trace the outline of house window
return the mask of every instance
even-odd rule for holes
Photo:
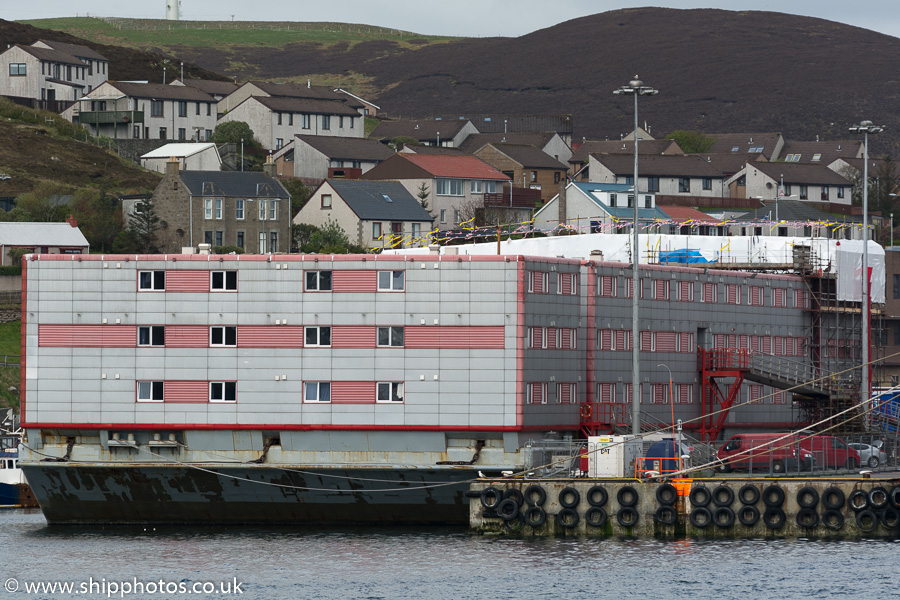
[[[681,193],[690,193],[690,177],[678,177],[678,191]]]
[[[236,382],[232,381],[226,381],[224,382],[210,382],[209,395],[209,402],[236,402]]]
[[[267,246],[266,242],[267,240],[265,232],[259,232],[259,236],[258,240],[259,246],[259,253],[263,254],[267,253],[266,246]]]
[[[329,194],[323,194],[321,197],[321,209],[332,209],[332,196]]]
[[[244,249],[244,232],[242,231],[238,231],[236,235],[236,245],[241,248]]]
[[[470,193],[475,194],[483,194],[483,182],[479,180],[470,180]]]
[[[159,130],[159,139],[163,140],[167,139],[167,128],[165,127],[160,127]]]
[[[164,381],[137,381],[137,402],[162,402],[164,399]]]
[[[151,100],[151,117],[164,117],[164,105],[163,101],[157,100]]]
[[[164,326],[138,326],[138,346],[165,346],[165,341]]]
[[[837,198],[842,199],[845,197],[845,191],[844,187],[837,187]]]
[[[537,171],[533,170],[530,173],[530,182],[536,182],[537,178]]]
[[[372,239],[375,240],[380,239],[382,235],[382,225],[380,222],[372,223]]]
[[[165,291],[165,270],[159,270],[157,271],[139,271],[138,278],[138,287],[139,291]]]
[[[455,196],[464,196],[463,180],[457,179],[436,179],[436,195]]]
[[[277,211],[278,205],[277,200],[273,199],[268,201],[269,216],[269,220],[277,220]]]
[[[301,117],[302,128],[305,129],[310,129],[310,115],[306,114],[302,114]]]
[[[207,116],[211,116],[211,113],[212,103],[206,103],[206,114]]]
[[[549,272],[531,271],[528,275],[528,293],[543,294],[549,293]]]
[[[26,63],[10,63],[9,68],[9,76],[25,76],[27,73]]]
[[[236,199],[235,204],[236,211],[235,214],[235,218],[238,220],[243,220],[245,217],[245,199]]]
[[[485,193],[497,193],[496,188],[497,181],[484,181],[484,189]]]
[[[824,201],[828,201],[829,199],[829,187],[827,186],[823,186],[821,195],[821,199]]]
[[[178,140],[183,142],[186,138],[186,129],[184,128],[179,128],[178,131]]]
[[[659,192],[659,176],[649,176],[648,179],[648,192]]]
[[[544,382],[545,383],[527,383],[527,391],[526,404],[546,404],[548,394],[547,392],[548,384]]]
[[[647,194],[644,198],[644,208],[648,209],[652,208],[652,196],[648,195]]]
[[[377,393],[376,402],[403,402],[404,390],[404,382],[378,382],[377,387]]]
[[[288,116],[288,124],[289,126],[293,126],[294,125],[293,120],[294,113],[289,113]]]
[[[262,221],[266,220],[267,208],[266,206],[267,200],[263,199],[259,199],[258,203],[259,211],[258,220]]]
[[[196,111],[195,113],[198,117],[201,113],[201,104],[199,101],[195,103],[196,105]]]
[[[800,188],[799,195],[801,200],[804,200],[808,199],[808,186],[806,185],[800,185],[799,188]]]
[[[377,327],[377,346],[386,347],[403,347],[404,343],[404,327],[400,326],[394,326],[390,327]]]
[[[187,115],[187,102],[185,101],[179,101],[178,104],[178,116],[181,117],[186,117]]]
[[[440,212],[440,222],[442,223],[446,223],[446,211],[445,209],[441,209]]]
[[[313,326],[311,327],[305,327],[304,344],[307,347],[331,347],[331,326]]]
[[[211,231],[204,231],[204,243],[208,244],[212,246],[213,244],[213,232]]]
[[[577,281],[575,273],[557,273],[557,294],[562,295],[576,295],[577,291]]]
[[[378,271],[377,289],[380,291],[404,291],[405,275],[405,271],[401,270],[394,271]]]
[[[616,207],[617,198],[617,194],[612,193],[610,194],[609,195],[609,206],[612,207]]]
[[[353,129],[354,127],[354,122],[355,118],[351,116],[350,118],[349,116],[349,128]]]
[[[421,239],[421,223],[412,223],[411,228],[412,241],[417,241]]]
[[[331,390],[331,382],[304,382],[304,402],[316,402],[327,403],[331,402],[330,392]]]
[[[215,218],[220,221],[223,217],[223,199],[219,198],[215,200]]]
[[[282,113],[278,112],[277,115],[277,125],[282,125]]]
[[[560,182],[561,176],[560,172],[559,171],[555,171],[554,174],[554,183],[558,184]]]
[[[322,129],[325,130],[330,130],[331,116],[329,115],[323,115],[322,118]]]
[[[274,231],[269,233],[269,252],[273,253],[278,252],[278,233]]]
[[[278,150],[282,148],[283,146],[283,138],[276,138],[276,148],[274,149]]]
[[[215,346],[222,347],[226,346],[233,347],[237,345],[237,339],[236,326],[212,326],[210,329],[210,345]]]
[[[338,123],[339,129],[344,127],[344,118],[343,116],[339,116],[339,120]]]
[[[702,179],[702,189],[708,191],[712,189],[712,179],[709,177],[705,177],[703,178]]]
[[[306,291],[332,291],[332,271],[306,271],[305,286]]]
[[[211,271],[211,290],[216,291],[237,291],[237,270],[226,270],[224,271]]]
[[[133,128],[133,138],[136,139],[140,139],[141,128],[140,125],[134,125]]]
[[[213,199],[208,198],[204,200],[204,215],[205,219],[213,219]]]

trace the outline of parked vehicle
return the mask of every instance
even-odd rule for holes
[[[691,466],[690,456],[692,448],[683,442],[678,450],[678,442],[671,438],[665,438],[651,444],[645,456],[639,459],[638,471],[640,476],[648,471],[652,471],[663,474],[676,472]],[[687,459],[681,460],[684,455]]]
[[[734,435],[719,449],[717,456],[721,461],[716,467],[719,472],[728,472],[739,469],[746,470],[754,469],[782,473],[787,471],[810,470],[815,463],[813,453],[802,447],[799,435],[784,432],[782,433],[747,433]]]
[[[859,453],[860,464],[864,464],[872,468],[876,468],[881,464],[886,462],[887,454],[883,449],[883,441],[875,441],[871,444],[861,443],[849,443],[848,446]]]
[[[808,436],[802,435],[800,442],[801,448],[812,453],[817,466],[836,468],[844,467],[850,469],[858,468],[861,464],[859,453],[848,445],[843,439],[833,436]]]

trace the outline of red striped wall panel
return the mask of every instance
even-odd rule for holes
[[[209,400],[209,383],[206,381],[164,381],[164,402],[169,403],[207,403]]]
[[[376,382],[368,381],[333,381],[331,387],[331,400],[332,404],[374,404],[376,396]]]
[[[210,271],[186,270],[166,270],[166,291],[171,292],[208,293],[210,290]]]
[[[209,347],[209,327],[202,325],[168,325],[165,329],[165,335],[166,347],[179,348],[188,348]]]
[[[374,326],[343,326],[332,326],[332,348],[376,348],[376,332],[377,328]]]
[[[405,344],[406,348],[429,349],[503,349],[505,345],[505,332],[503,326],[407,326],[405,330]]]
[[[136,347],[137,326],[129,325],[85,325],[71,324],[55,325],[41,324],[38,331],[39,335],[38,342],[39,347]]]
[[[333,292],[342,293],[373,293],[377,291],[377,271],[371,271],[337,270],[339,271],[333,271]]]
[[[303,326],[244,326],[238,326],[238,347],[245,348],[303,348]]]

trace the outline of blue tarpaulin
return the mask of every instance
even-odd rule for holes
[[[701,254],[700,250],[680,249],[681,250],[664,251],[660,251],[659,263],[702,263],[717,262],[714,260],[709,260]]]

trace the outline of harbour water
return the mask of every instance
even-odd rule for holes
[[[0,512],[0,544],[4,551],[0,566],[1,598],[180,598],[184,597],[321,600],[476,599],[685,598],[727,600],[768,599],[887,598],[896,596],[899,542],[872,540],[830,542],[807,540],[668,541],[649,539],[511,539],[469,535],[465,529],[184,528],[97,528],[48,527],[38,510],[8,510]],[[73,582],[72,592],[51,591],[46,585]],[[28,592],[25,588],[43,583],[45,588]]]

